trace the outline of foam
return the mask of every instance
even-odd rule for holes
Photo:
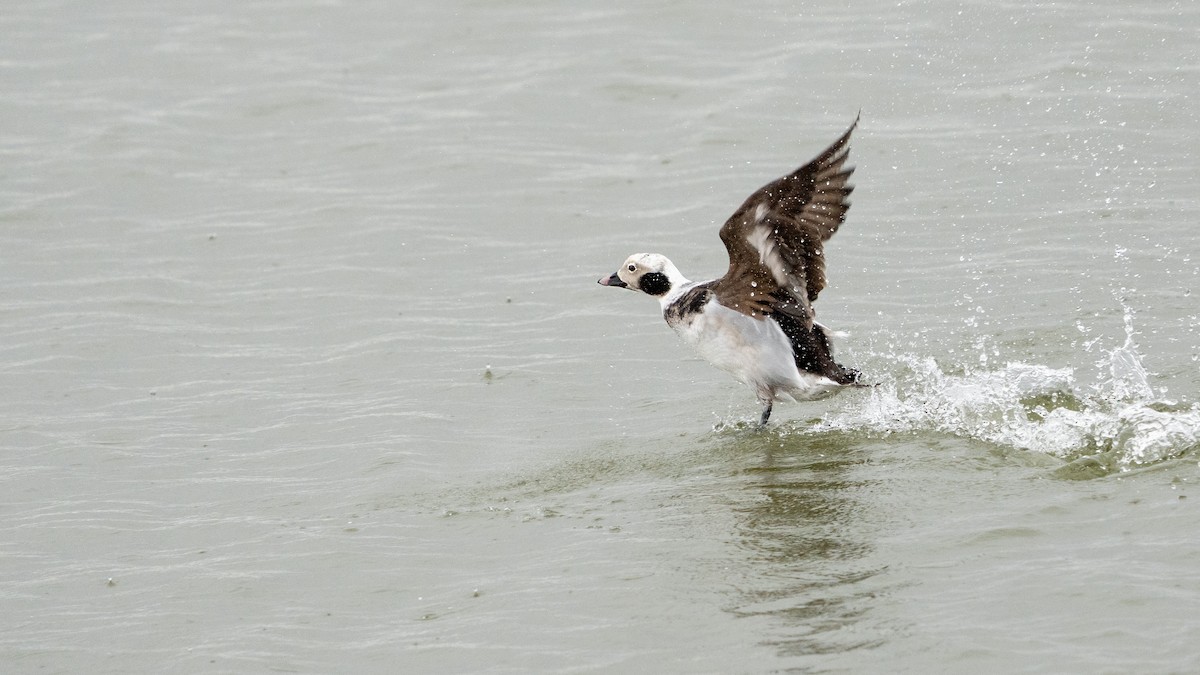
[[[1080,385],[1074,369],[1012,361],[995,368],[979,367],[954,370],[925,355],[901,354],[881,357],[891,362],[880,383],[848,406],[829,413],[805,432],[862,431],[881,434],[931,432],[942,433],[1016,449],[1047,454],[1067,460],[1093,459],[1109,470],[1126,470],[1174,458],[1200,450],[1200,406],[1181,406],[1156,395],[1135,343],[1131,312],[1125,308],[1125,344],[1103,352],[1095,364],[1094,385]]]

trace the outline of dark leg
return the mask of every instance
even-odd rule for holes
[[[767,423],[769,418],[772,411],[772,402],[768,401],[764,404],[764,408],[760,420],[760,426],[765,426]]]

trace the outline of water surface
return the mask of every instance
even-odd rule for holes
[[[126,0],[91,6],[30,0],[12,4],[1,18],[0,183],[0,561],[0,659],[6,672],[1146,672],[1200,669],[1200,549],[1196,542],[1200,436],[1200,275],[1197,8],[1187,3],[1005,4],[947,1],[798,7],[793,3],[623,3],[566,7],[544,2],[198,3],[186,7]],[[694,279],[720,275],[726,262],[715,230],[748,193],[823,149],[862,110],[852,149],[857,189],[848,222],[827,248],[830,283],[817,305],[844,362],[864,370],[879,386],[818,403],[778,406],[770,429],[756,431],[753,395],[683,350],[647,299],[594,284],[632,251],[658,250]]]

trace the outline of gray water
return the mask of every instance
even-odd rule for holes
[[[1200,533],[1200,234],[1200,6],[1190,2],[997,3],[989,2],[315,2],[83,3],[16,0],[0,16],[0,670],[15,673],[1032,672],[1184,673],[1200,671]],[[851,150],[857,188],[848,222],[826,248],[830,283],[816,306],[843,360],[879,385],[822,402],[778,406],[770,429],[757,431],[753,394],[685,351],[647,298],[594,284],[633,251],[661,251],[693,279],[718,276],[726,265],[716,228],[752,189],[806,161],[863,113]]]

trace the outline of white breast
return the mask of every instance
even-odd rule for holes
[[[810,399],[826,395],[840,387],[826,377],[800,372],[796,366],[790,341],[775,321],[769,318],[757,319],[722,306],[714,297],[707,302],[702,311],[673,326],[677,333],[705,359],[755,390],[759,397],[774,400],[780,392],[786,392],[797,398]]]

